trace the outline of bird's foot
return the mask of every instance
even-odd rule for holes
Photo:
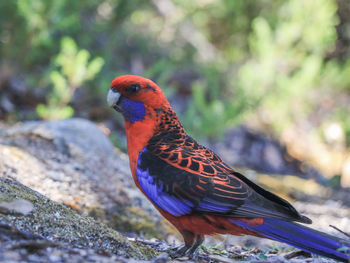
[[[168,253],[171,258],[180,258],[186,256],[190,259],[194,260],[195,262],[198,258],[198,253],[199,255],[198,248],[198,247],[182,245],[183,246],[181,246],[171,249],[168,250]]]

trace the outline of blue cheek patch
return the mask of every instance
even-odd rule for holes
[[[121,101],[120,106],[122,109],[124,118],[132,123],[136,122],[137,121],[142,121],[144,118],[146,114],[146,109],[145,111],[144,103],[139,101],[133,101],[123,97]]]

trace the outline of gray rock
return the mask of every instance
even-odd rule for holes
[[[65,120],[48,122],[42,121],[28,121],[16,127],[11,128],[6,131],[6,135],[9,137],[15,137],[21,135],[30,135],[40,137],[49,141],[51,141],[58,151],[65,155],[71,155],[70,150],[75,147],[84,153],[91,153],[104,156],[113,155],[114,151],[113,146],[109,140],[95,124],[85,119],[73,118]]]
[[[86,215],[90,215],[105,221],[111,226],[122,231],[161,237],[161,233],[165,233],[165,226],[158,213],[135,186],[130,174],[128,157],[113,147],[107,136],[101,132],[97,125],[87,120],[75,118],[71,119],[51,122],[39,121],[30,121],[3,130],[0,134],[0,177],[14,179],[57,202],[66,204]]]

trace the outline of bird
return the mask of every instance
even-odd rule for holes
[[[350,260],[350,243],[342,239],[305,226],[312,223],[309,218],[299,213],[289,202],[259,186],[232,168],[219,156],[211,150],[195,141],[186,131],[159,86],[151,80],[137,75],[124,75],[116,77],[111,83],[107,96],[107,103],[115,110],[123,115],[131,174],[136,185],[160,213],[164,217],[179,231],[184,240],[184,244],[176,249],[172,256],[177,257],[187,256],[192,259],[198,256],[198,248],[202,243],[206,235],[222,234],[243,235],[248,235],[266,238],[285,243],[307,252],[346,262]]]

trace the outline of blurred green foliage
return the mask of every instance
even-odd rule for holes
[[[39,118],[67,118],[74,114],[100,120],[110,117],[107,110],[105,114],[95,113],[93,105],[104,105],[106,90],[114,76],[127,73],[143,75],[156,81],[170,98],[178,93],[185,98],[179,112],[186,128],[195,136],[214,137],[221,136],[227,127],[249,120],[259,121],[279,132],[293,123],[309,119],[321,108],[327,113],[317,116],[316,125],[331,119],[340,123],[350,139],[349,102],[346,98],[350,96],[350,48],[343,43],[348,43],[350,22],[337,8],[350,5],[347,0],[287,0],[265,1],[243,0],[197,0],[193,1],[177,0],[130,1],[124,0],[80,0],[72,1],[18,0],[0,2],[0,53],[1,57],[0,70],[7,78],[18,77],[23,78],[28,88],[41,90],[47,96],[33,108]],[[81,92],[91,99],[89,108],[73,95],[79,87]]]
[[[278,9],[278,22],[273,28],[264,17],[257,17],[252,22],[253,31],[249,37],[249,44],[252,55],[239,70],[237,83],[246,93],[250,94],[250,100],[256,102],[274,123],[275,127],[280,130],[285,126],[307,116],[317,104],[317,98],[312,98],[312,92],[320,91],[322,86],[331,87],[335,84],[333,79],[329,78],[327,83],[325,80],[328,70],[332,71],[333,60],[326,59],[327,54],[333,50],[337,38],[335,26],[339,23],[336,14],[336,2],[332,0],[309,1],[289,0]],[[340,66],[338,70],[342,71],[346,68]],[[348,81],[346,78],[341,81]]]
[[[68,118],[73,116],[74,111],[71,107],[67,105],[71,100],[76,88],[80,87],[85,81],[93,79],[97,73],[99,73],[104,62],[102,58],[98,57],[95,58],[89,62],[90,53],[84,49],[78,50],[77,46],[73,39],[66,37],[61,40],[61,50],[55,59],[54,64],[60,67],[60,71],[56,70],[52,70],[49,75],[53,87],[47,98],[47,105],[39,104],[36,109],[39,117],[51,120]]]

